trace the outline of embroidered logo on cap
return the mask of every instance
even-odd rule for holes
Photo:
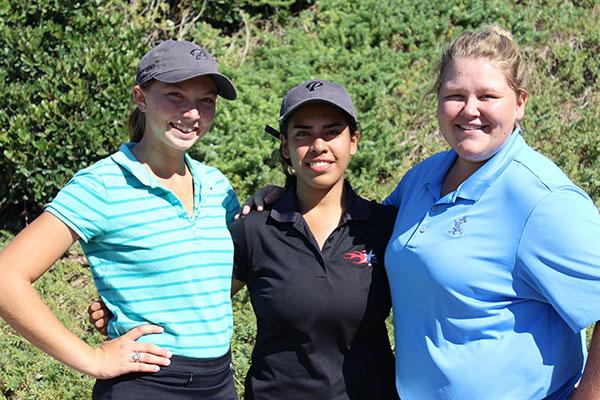
[[[352,261],[353,264],[363,266],[371,267],[373,263],[376,263],[377,261],[376,257],[372,250],[367,253],[366,249],[359,251],[354,251],[344,254],[344,259]]]
[[[306,87],[307,88],[310,93],[319,87],[320,87],[324,85],[324,83],[320,81],[312,81],[307,84]]]
[[[203,58],[207,57],[207,53],[202,49],[198,48],[194,48],[190,53],[192,55],[197,59],[195,60],[199,60],[202,58]]]
[[[452,236],[460,236],[464,233],[463,230],[463,225],[467,222],[467,218],[468,217],[464,216],[462,217],[454,220],[454,226],[447,232]]]

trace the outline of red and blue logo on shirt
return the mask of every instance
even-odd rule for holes
[[[361,250],[349,252],[344,254],[344,259],[352,261],[352,263],[356,265],[363,266],[371,267],[373,263],[377,262],[376,257],[372,250],[366,251],[366,249]]]

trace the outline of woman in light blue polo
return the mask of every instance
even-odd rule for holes
[[[169,40],[155,47],[143,57],[138,67],[133,94],[136,107],[130,119],[131,143],[122,145],[118,152],[77,173],[48,206],[45,212],[17,236],[0,255],[0,316],[36,346],[70,367],[97,378],[93,399],[236,399],[231,370],[229,349],[232,330],[230,291],[233,257],[233,246],[227,227],[240,206],[227,180],[218,170],[191,159],[186,153],[209,129],[214,118],[217,95],[233,101],[236,97],[235,88],[228,78],[218,72],[216,61],[205,49],[191,42]],[[89,346],[65,328],[42,301],[31,285],[77,240],[81,241],[99,292],[114,316],[108,326],[109,341],[96,348]]]
[[[411,169],[384,203],[399,208],[394,230],[386,251],[385,263],[392,294],[396,351],[396,384],[402,400],[563,399],[600,399],[600,329],[595,329],[586,366],[584,330],[600,318],[600,216],[589,196],[571,182],[557,166],[527,145],[522,137],[519,122],[524,116],[527,98],[525,61],[510,33],[495,26],[476,32],[465,32],[447,47],[442,57],[436,84],[439,130],[452,149],[428,158]],[[255,196],[256,204],[270,203],[282,193],[266,189]]]
[[[385,202],[399,208],[394,232],[386,250],[386,267],[392,291],[396,347],[397,385],[401,398],[406,400],[449,399],[566,399],[571,396],[584,368],[585,356],[584,328],[600,319],[600,216],[589,196],[571,182],[558,167],[525,143],[518,123],[524,115],[527,98],[525,61],[509,32],[493,27],[477,32],[464,32],[444,50],[436,86],[439,129],[452,149],[432,156],[412,168]],[[600,330],[596,328],[583,378],[572,398],[600,398]]]

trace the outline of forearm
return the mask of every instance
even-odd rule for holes
[[[29,282],[4,276],[0,287],[0,316],[21,335],[41,350],[65,364],[81,372],[95,376],[96,372],[91,369],[94,350],[65,327],[53,314]]]
[[[597,322],[595,326],[588,354],[588,358],[585,367],[582,378],[577,389],[571,398],[571,400],[585,400],[600,399],[600,322]]]
[[[130,372],[157,372],[161,365],[168,365],[170,356],[168,351],[150,343],[138,343],[137,341],[142,335],[163,333],[164,328],[153,325],[140,325],[117,339],[105,342],[97,348],[92,348],[68,330],[54,315],[35,290],[33,284],[77,239],[77,235],[63,223],[46,211],[17,236],[0,255],[0,316],[4,319],[20,334],[40,349],[65,364],[81,372],[103,379],[110,378]]]
[[[89,367],[90,359],[93,349],[69,331],[52,313],[33,287],[33,283],[48,270],[77,239],[76,234],[50,213],[44,213],[14,238],[0,254],[0,316],[4,319],[20,334],[43,351],[69,366],[85,373],[93,374]]]

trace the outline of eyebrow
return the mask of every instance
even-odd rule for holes
[[[344,125],[337,122],[329,124],[323,126],[324,129],[327,129],[335,127],[339,127],[344,126]],[[309,129],[313,128],[313,126],[307,125],[303,125],[299,124],[292,127],[292,129]]]
[[[176,88],[180,90],[185,90],[182,88],[182,84],[181,82],[169,83],[165,82],[168,87],[172,87]],[[213,90],[212,89],[202,95],[213,95],[217,96],[218,94],[217,89]]]

